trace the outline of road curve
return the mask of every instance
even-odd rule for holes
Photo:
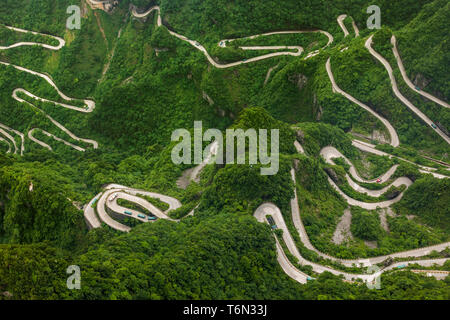
[[[69,130],[57,121],[53,119],[50,115],[46,114],[44,111],[28,101],[21,98],[16,94],[18,93],[22,93],[26,90],[18,88],[14,90],[12,95],[13,99],[21,103],[23,103],[27,104],[38,111],[42,113],[56,126],[61,130],[71,137],[73,139],[77,141],[80,141],[92,145],[94,149],[98,149],[98,144],[95,140],[80,138],[74,134]],[[41,141],[40,145],[47,148],[49,146],[42,142]],[[74,148],[80,151],[84,148]],[[34,142],[38,139],[34,138],[33,140]]]
[[[346,179],[349,184],[352,188],[358,192],[367,194],[372,197],[379,197],[386,192],[389,188],[393,186],[398,187],[402,185],[409,187],[413,183],[410,179],[406,177],[402,177],[398,178],[389,185],[381,189],[377,190],[371,190],[361,186],[354,182],[354,180],[346,173]],[[325,160],[328,164],[335,165],[333,158],[343,158],[348,165],[353,168],[352,172],[356,172],[356,170],[351,162],[335,148],[331,146],[327,146],[321,150],[320,154]],[[381,181],[386,182],[395,171],[398,165],[396,165],[389,169],[387,173],[382,175]],[[351,175],[356,179],[357,179],[353,174]]]
[[[417,263],[421,265],[427,266],[435,264],[442,265],[448,259],[440,259],[420,260],[396,263],[374,274],[354,274],[341,271],[306,260],[299,252],[297,247],[286,225],[280,210],[274,203],[263,203],[254,211],[254,216],[260,223],[268,223],[266,216],[271,215],[277,227],[277,228],[283,230],[282,237],[289,251],[298,261],[300,265],[306,266],[308,265],[312,267],[313,271],[320,274],[326,271],[338,276],[342,275],[346,281],[353,281],[357,279],[361,279],[365,282],[371,282],[382,273],[392,269],[401,264],[408,264]],[[282,248],[277,241],[277,252],[278,260],[282,268],[288,276],[301,283],[305,283],[308,277],[306,274],[295,268],[284,253]],[[366,266],[371,265],[366,263]]]
[[[85,152],[86,150],[85,149],[75,145],[48,132],[42,129],[38,128],[34,128],[28,131],[28,137],[29,139],[45,148],[49,149],[50,151],[54,150],[49,145],[39,140],[32,135],[38,130],[40,131],[47,136],[52,138],[57,141],[61,142],[70,147],[76,150],[81,152]]]
[[[347,15],[345,14],[343,14],[337,17],[337,21],[344,34],[344,38],[348,36],[349,34],[348,30],[346,27],[344,23],[344,21],[347,17]],[[351,18],[352,20],[352,26],[354,30],[355,34],[355,38],[359,36],[359,30],[353,18]]]
[[[7,66],[11,66],[20,71],[32,74],[39,77],[43,79],[51,85],[56,91],[60,97],[67,101],[76,101],[81,99],[70,98],[63,93],[59,89],[51,78],[50,76],[37,72],[31,70],[26,68],[11,64],[6,62],[0,61],[0,64]],[[92,112],[95,108],[95,102],[91,100],[85,99],[87,100],[82,100],[86,106],[85,108],[81,108],[74,106],[72,106],[69,108],[78,111],[87,113]],[[45,101],[59,105],[68,108],[68,105],[47,100],[40,98],[40,100]],[[33,96],[29,91],[26,95]],[[25,91],[27,90],[21,89],[15,89]]]
[[[21,144],[20,153],[22,157],[25,150],[24,143],[24,134],[3,124],[1,122],[0,124],[0,132],[6,137],[11,140],[10,138],[12,138],[12,143],[15,149],[14,153],[17,154],[17,150],[18,150],[15,140],[6,132],[6,134],[5,134],[2,132],[8,131],[13,133],[17,135],[21,138]]]
[[[393,47],[392,49],[402,76],[405,82],[412,90],[430,100],[446,108],[450,108],[449,104],[428,93],[421,90],[416,89],[416,87],[411,81],[408,77],[402,61],[397,47],[395,34],[391,38],[391,43]]]
[[[368,266],[380,263],[384,261],[389,257],[396,258],[419,257],[430,254],[433,250],[441,251],[450,246],[450,242],[445,243],[422,248],[405,251],[382,256],[360,259],[341,259],[330,256],[321,252],[314,247],[311,243],[301,219],[296,187],[294,190],[294,197],[291,201],[291,212],[293,223],[299,234],[301,240],[305,247],[315,252],[323,258],[339,262],[344,265],[350,267],[354,265],[359,265]],[[295,171],[291,168],[291,178],[295,186],[296,184]],[[333,155],[340,155],[340,153],[333,153]]]
[[[1,136],[0,137],[0,141],[1,141],[5,142],[8,146],[8,150],[6,152],[7,154],[11,153],[12,147],[11,149],[11,144],[8,139],[6,139]]]
[[[112,228],[119,231],[126,232],[130,232],[131,228],[111,218],[109,214],[107,212],[105,208],[105,205],[110,196],[116,192],[118,191],[114,189],[111,190],[108,190],[103,193],[98,200],[97,203],[96,207],[98,215],[99,216],[101,221],[102,221]]]
[[[47,49],[56,51],[61,49],[61,48],[65,46],[65,40],[59,37],[47,34],[40,33],[32,31],[22,29],[10,26],[4,26],[7,28],[13,31],[19,32],[22,33],[29,33],[35,35],[39,35],[49,37],[58,41],[59,42],[58,46],[54,46],[46,44],[39,43],[33,42],[21,42],[8,46],[0,46],[0,50],[7,50],[18,47],[23,46],[40,46]]]
[[[246,59],[246,60],[223,64],[217,62],[211,57],[206,49],[199,43],[175,32],[167,28],[168,32],[173,36],[183,41],[187,42],[202,52],[210,63],[217,68],[229,68],[262,60],[278,56],[286,55],[299,56],[303,53],[303,48],[299,46],[264,46],[240,47],[244,50],[264,50],[287,49],[298,50],[295,52],[288,51],[282,52],[278,52],[267,54],[257,57]],[[332,35],[326,31],[318,30],[312,31],[282,31],[266,33],[247,37],[241,39],[252,39],[261,36],[266,36],[280,34],[307,33],[308,32],[321,33],[327,36],[329,40],[325,47],[329,46],[334,40]],[[163,26],[160,9],[160,6],[155,6],[142,13],[138,13],[136,7],[132,6],[132,15],[137,18],[144,18],[156,10],[157,14],[157,26],[159,27]],[[219,47],[226,47],[226,43],[237,40],[237,39],[226,39],[219,42]],[[309,55],[307,58],[311,57],[313,55]],[[319,53],[317,51],[314,55]]]
[[[24,94],[31,98],[44,102],[76,111],[86,113],[92,112],[95,108],[95,101],[87,99],[83,100],[68,97],[62,92],[59,89],[49,75],[37,72],[23,67],[0,61],[1,65],[10,66],[20,71],[28,73],[39,77],[43,79],[53,87],[61,98],[67,101],[83,101],[85,105],[84,107],[79,107],[63,103],[53,101],[36,96],[24,89],[18,88],[13,91],[12,96],[16,101],[27,104],[41,112],[55,125],[75,140],[84,142],[92,145],[94,149],[98,149],[98,143],[93,140],[80,138],[75,135],[58,122],[48,115],[42,110],[31,103],[21,98],[17,94],[19,93]],[[47,36],[55,39],[59,41],[59,46],[54,46],[38,43],[26,42],[22,42],[6,47],[0,47],[0,50],[6,50],[17,47],[30,45],[43,47],[52,50],[60,50],[65,44],[64,39],[46,34],[43,34],[18,28],[6,26],[11,30],[19,32]],[[85,149],[74,145],[43,130],[41,131],[45,134],[54,138],[55,140],[60,141],[73,148],[79,151],[85,151]],[[33,137],[33,132],[38,128],[34,128],[31,132],[28,132],[28,137],[33,141],[50,150],[53,150],[49,145]],[[24,151],[24,138],[23,134],[15,132],[21,136],[22,142],[21,156]]]
[[[390,124],[388,120],[382,117],[375,112],[369,107],[352,96],[341,89],[336,83],[332,72],[330,58],[327,59],[326,65],[326,69],[330,80],[332,84],[333,92],[336,92],[342,95],[349,100],[358,105],[367,111],[378,119],[384,124],[388,131],[390,135],[391,139],[390,144],[395,147],[399,146],[400,142],[398,136],[394,127]]]
[[[416,107],[407,99],[403,96],[399,90],[394,76],[393,71],[388,61],[373,49],[371,45],[372,45],[373,35],[368,38],[365,44],[366,48],[368,49],[372,56],[374,56],[377,60],[381,62],[387,71],[390,79],[393,91],[397,98],[413,112],[427,124],[431,126],[433,123],[427,116]],[[443,132],[438,128],[433,130],[438,134],[450,145],[450,138]]]
[[[89,229],[97,228],[101,228],[101,223],[97,216],[95,212],[94,206],[96,201],[98,201],[98,200],[102,194],[103,193],[98,193],[84,208],[84,216]]]
[[[429,167],[421,165],[418,164],[406,159],[386,153],[375,148],[375,145],[370,144],[359,140],[352,140],[352,145],[362,151],[372,153],[381,156],[386,156],[390,158],[396,158],[406,162],[414,165],[420,168],[419,171],[423,173],[430,174],[432,174],[435,178],[442,179],[450,178],[450,177],[432,172],[438,170],[435,168]],[[361,181],[364,182],[366,181]]]
[[[157,218],[178,222],[179,220],[173,219],[168,216],[167,213],[181,207],[181,203],[176,199],[172,197],[148,191],[132,188],[117,184],[110,184],[105,187],[103,192],[100,193],[89,202],[84,209],[84,216],[90,229],[102,227],[101,226],[100,220],[112,228],[119,231],[125,232],[129,232],[131,228],[111,218],[106,209],[110,210],[116,214],[126,217],[131,217],[146,223],[150,221],[137,216],[143,212],[122,207],[117,202],[118,199],[123,199],[135,203],[149,211]],[[156,198],[168,204],[169,208],[164,212],[143,198],[140,197],[141,195]],[[95,204],[100,221],[92,207],[92,204],[97,200],[99,200]],[[115,194],[117,194],[116,199],[109,201],[110,197]],[[129,211],[133,214],[130,216],[124,214],[125,210]],[[195,209],[188,214],[193,215]]]

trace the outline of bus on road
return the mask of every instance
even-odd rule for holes
[[[272,229],[276,229],[277,227],[272,217],[273,216],[268,215],[267,218],[267,220]]]

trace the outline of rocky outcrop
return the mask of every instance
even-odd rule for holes
[[[422,89],[426,87],[431,81],[431,80],[426,79],[422,74],[418,73],[414,78],[412,82],[414,83],[414,85]]]
[[[297,140],[302,144],[304,143],[304,138],[305,136],[303,131],[301,130],[297,130],[296,133]]]
[[[324,169],[331,179],[338,185],[340,185],[342,183],[335,171],[331,168],[327,167],[328,168],[324,168]]]
[[[385,197],[389,200],[391,200],[397,197],[401,192],[398,190],[388,190],[385,195]]]
[[[303,88],[306,84],[308,80],[306,76],[302,74],[293,74],[288,77],[288,80],[296,85],[299,90],[302,90]]]

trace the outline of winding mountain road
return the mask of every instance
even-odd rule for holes
[[[393,182],[389,185],[381,189],[377,190],[371,190],[363,187],[354,182],[354,180],[346,173],[346,179],[350,186],[355,190],[361,193],[364,193],[372,197],[379,197],[386,192],[389,188],[393,186],[398,187],[402,185],[408,187],[413,183],[410,179],[406,177],[402,177],[398,178]],[[376,183],[377,179],[369,181],[362,179],[357,173],[355,168],[351,162],[335,148],[331,146],[327,146],[321,150],[320,154],[325,160],[328,164],[335,165],[333,158],[343,158],[350,167],[350,172],[354,179],[361,182],[372,183]],[[390,178],[395,171],[399,165],[393,165],[386,173],[382,175],[379,179],[384,182],[390,179]]]
[[[8,131],[17,135],[21,138],[21,144],[20,153],[22,157],[25,150],[24,143],[24,137],[23,133],[20,132],[5,125],[1,123],[0,124],[0,132],[13,144],[15,151],[14,149],[14,154],[17,154],[18,149],[14,138],[9,134],[5,131]]]
[[[352,140],[352,145],[362,151],[370,153],[381,156],[386,156],[390,158],[396,158],[398,159],[414,165],[418,167],[420,172],[428,174],[432,174],[435,178],[442,179],[450,178],[449,176],[444,175],[433,172],[437,170],[438,169],[421,165],[420,165],[409,160],[396,156],[386,153],[375,148],[377,146],[358,140]],[[384,182],[385,178],[381,178],[383,179]],[[360,181],[363,182],[367,182],[365,181]]]
[[[391,39],[391,43],[393,47],[392,49],[402,76],[405,82],[412,90],[430,100],[446,108],[450,108],[450,105],[444,101],[443,101],[432,95],[422,90],[418,90],[408,77],[402,61],[397,47],[396,39],[395,35],[392,35]]]
[[[28,101],[21,98],[16,94],[19,93],[23,93],[27,91],[23,89],[15,89],[13,92],[12,96],[16,101],[27,104],[38,111],[42,113],[56,126],[61,130],[71,137],[72,139],[92,145],[94,149],[98,149],[98,144],[95,140],[80,138],[73,133],[49,115],[44,112],[44,111]],[[47,145],[41,141],[40,145],[47,148],[48,145]],[[82,151],[83,148],[76,148],[77,150]],[[39,139],[33,138],[32,141],[37,142],[35,141]],[[54,139],[59,141],[65,141],[62,139],[58,140],[59,139]],[[28,137],[30,137],[30,134],[28,134]]]
[[[395,77],[393,73],[393,70],[389,63],[385,58],[375,51],[372,47],[373,35],[371,35],[366,42],[365,46],[374,57],[383,64],[388,73],[393,91],[397,98],[405,105],[414,113],[427,124],[431,126],[433,123],[427,116],[416,107],[405,97],[401,93],[398,88]],[[437,127],[433,130],[438,134],[450,145],[450,138]]]
[[[6,62],[0,61],[1,65],[9,66],[14,68],[19,71],[28,73],[43,79],[54,88],[61,98],[67,101],[83,101],[85,105],[84,107],[79,107],[42,98],[35,95],[22,88],[16,88],[12,94],[12,98],[21,103],[25,103],[44,114],[47,118],[61,130],[68,134],[72,139],[92,145],[94,149],[98,149],[98,144],[95,140],[79,138],[78,137],[35,105],[19,97],[18,94],[23,94],[33,99],[76,111],[85,113],[89,113],[93,111],[95,107],[95,102],[88,99],[83,100],[68,97],[62,92],[59,89],[49,75],[41,73],[19,66]],[[59,46],[53,46],[41,43],[27,42],[20,42],[7,47],[0,47],[0,50],[6,50],[22,46],[40,46],[44,48],[57,51],[61,49],[65,44],[64,39],[50,35],[35,32],[13,27],[6,27],[12,30],[23,33],[28,33],[50,37],[59,41]],[[42,131],[43,133],[54,138],[57,141],[62,142],[78,151],[85,151],[85,149],[74,145],[43,130]],[[30,140],[37,143],[43,147],[52,150],[52,148],[47,144],[33,137],[33,133],[39,128],[35,128],[30,132],[27,133]],[[15,132],[22,136],[22,147],[21,152],[22,156],[25,149],[23,144],[24,138],[23,134]]]
[[[35,138],[34,137],[33,135],[37,130],[40,131],[47,136],[52,138],[57,141],[61,142],[70,147],[76,150],[81,152],[85,152],[86,150],[85,149],[75,145],[52,134],[42,129],[38,128],[34,128],[28,131],[28,138],[34,142],[51,151],[53,150],[52,147],[45,143]]]
[[[217,68],[229,68],[241,65],[255,62],[278,56],[288,55],[293,56],[299,56],[303,53],[303,48],[299,46],[244,46],[239,48],[246,50],[297,50],[294,52],[288,51],[272,53],[231,63],[222,64],[215,61],[209,54],[205,47],[196,41],[188,39],[188,38],[173,31],[167,28],[168,32],[173,36],[183,41],[187,42],[202,52],[210,63]],[[322,30],[315,30],[311,31],[283,31],[273,32],[255,35],[243,38],[221,40],[218,45],[224,48],[226,47],[226,43],[241,39],[253,39],[258,37],[274,35],[287,34],[314,33],[321,33],[328,37],[328,43],[324,48],[330,45],[334,40],[331,34]],[[160,6],[155,6],[142,13],[138,13],[136,7],[132,7],[132,15],[137,18],[145,18],[153,12],[157,11],[157,26],[159,27],[163,26],[160,9]],[[309,55],[305,58],[311,57],[313,55]],[[315,56],[319,52],[314,52]]]
[[[58,46],[54,46],[46,44],[39,43],[33,42],[21,42],[13,44],[9,46],[0,46],[0,50],[7,50],[23,46],[40,46],[47,49],[56,51],[61,49],[61,48],[65,46],[65,40],[59,37],[54,36],[50,35],[22,29],[10,26],[5,26],[7,29],[18,32],[23,33],[29,33],[34,35],[38,35],[42,36],[49,37],[58,41],[59,42]]]
[[[313,271],[320,274],[326,271],[338,276],[342,275],[347,281],[353,281],[357,279],[361,279],[366,282],[371,282],[382,273],[386,271],[391,270],[402,264],[407,265],[416,263],[423,266],[443,265],[447,259],[413,260],[410,261],[395,263],[375,274],[354,274],[341,271],[309,261],[300,254],[296,245],[289,231],[279,208],[272,203],[264,203],[255,210],[254,215],[257,221],[268,224],[266,217],[268,215],[272,216],[277,227],[283,231],[282,237],[289,251],[298,261],[300,265],[312,267]],[[280,265],[288,276],[301,283],[306,283],[308,276],[296,268],[289,260],[286,256],[277,240],[277,254]],[[361,259],[359,260],[349,260],[346,266],[361,265],[368,266],[372,265],[369,259]],[[383,262],[387,257],[377,257]],[[305,244],[304,239],[301,238],[302,242]],[[397,255],[403,254],[399,252]],[[333,258],[339,261],[339,259]],[[325,254],[324,256],[328,258]]]
[[[414,260],[403,262],[395,263],[377,273],[370,275],[359,275],[338,271],[331,268],[322,266],[308,261],[301,256],[287,228],[280,210],[273,203],[264,203],[255,211],[254,216],[258,221],[268,223],[265,215],[271,215],[273,218],[277,227],[283,230],[283,238],[290,253],[296,257],[301,265],[310,265],[314,272],[320,273],[328,271],[336,275],[343,275],[345,279],[351,281],[358,278],[370,283],[383,272],[399,267],[401,265],[418,264],[424,266],[443,265],[448,259],[444,258],[440,259]],[[374,264],[378,264],[383,262],[389,258],[400,258],[421,257],[429,254],[434,251],[442,251],[450,246],[450,242],[427,247],[370,258],[356,259],[339,259],[323,253],[316,249],[311,243],[301,218],[298,203],[297,191],[295,187],[294,192],[294,197],[291,201],[291,214],[294,225],[299,235],[301,241],[306,248],[315,252],[323,258],[338,262],[347,267],[358,266],[368,267]],[[277,239],[277,258],[284,272],[293,279],[301,283],[306,283],[308,276],[293,266],[286,256]],[[327,147],[320,153],[329,159],[343,155],[333,148]],[[304,153],[304,149],[297,140],[294,144],[296,149],[300,153]],[[386,179],[391,176],[396,168],[391,168],[385,176]],[[296,185],[295,173],[294,169],[291,169],[291,175],[294,185]]]
[[[375,112],[369,107],[352,96],[341,89],[337,84],[335,80],[332,72],[330,59],[329,57],[326,63],[326,67],[327,73],[332,84],[333,91],[342,95],[349,100],[358,105],[367,111],[374,116],[384,124],[390,134],[391,140],[390,144],[394,147],[396,147],[400,144],[398,136],[394,128],[388,120],[379,115]]]
[[[131,228],[120,223],[110,217],[107,210],[123,216],[125,209],[130,211],[133,218],[143,221],[138,215],[139,211],[127,209],[117,204],[117,199],[123,199],[137,204],[143,207],[159,218],[178,221],[169,217],[167,212],[180,207],[181,203],[176,199],[162,195],[119,185],[111,184],[106,187],[104,193],[99,193],[85,208],[84,213],[86,220],[91,228],[101,227],[101,221],[117,230],[128,232]],[[290,253],[298,260],[301,265],[310,265],[315,273],[321,273],[327,271],[337,275],[341,275],[347,280],[352,281],[358,278],[370,283],[383,272],[394,269],[401,264],[406,265],[416,263],[424,266],[441,265],[448,259],[434,259],[402,262],[394,264],[375,274],[353,274],[336,270],[332,268],[311,262],[302,257],[289,231],[279,208],[272,203],[264,203],[255,210],[254,215],[257,220],[263,223],[268,223],[266,216],[271,215],[279,229],[283,230],[283,239]],[[390,257],[418,257],[430,254],[432,250],[440,251],[450,246],[449,243],[397,253],[380,257],[352,260],[341,260],[321,253],[312,246],[301,219],[296,188],[291,203],[292,219],[302,242],[307,248],[316,252],[323,257],[339,262],[346,266],[359,265],[369,266],[375,263],[380,263]],[[303,52],[303,48],[299,46],[268,46],[240,47],[244,50],[296,50],[295,52],[289,51],[272,53],[249,59],[232,63],[222,64],[216,62],[202,45],[168,29],[170,34],[181,40],[189,43],[203,53],[211,64],[218,68],[228,68],[283,55],[300,56]],[[343,95],[348,99],[367,110],[385,124],[391,136],[391,145],[398,146],[398,137],[395,131],[388,121],[375,113],[370,108],[349,95],[340,89],[335,82],[331,71],[330,58],[327,62],[327,71],[333,86],[333,90]],[[12,96],[18,101],[26,103],[43,112],[31,103],[19,97],[17,93],[24,94],[31,98],[80,112],[91,112],[95,107],[95,102],[90,100],[83,100],[85,104],[84,108],[73,106],[44,99],[36,96],[23,89],[14,89]],[[373,56],[383,63],[389,74],[394,92],[399,99],[428,124],[431,125],[431,121],[407,100],[401,94],[398,90],[389,63],[371,48],[372,36],[365,44]],[[276,238],[276,244],[279,262],[283,270],[292,278],[301,283],[305,283],[309,277],[304,273],[300,271],[290,262]],[[13,67],[18,70],[38,76],[45,80],[57,91],[61,98],[67,101],[79,100],[65,96],[57,87],[49,76],[25,68],[0,61],[0,64]],[[51,36],[59,41],[59,46],[23,42],[7,47],[0,47],[1,51],[21,46],[36,45],[52,50],[58,50],[66,44],[63,39]],[[329,40],[326,48],[334,41],[332,35],[325,31],[317,30],[315,31],[286,31],[274,32],[252,36],[248,38],[280,34],[314,32],[318,32],[327,36]],[[163,26],[159,5],[139,14],[133,6],[132,15],[137,18],[144,18],[154,11],[158,12],[157,19],[157,26]],[[153,205],[138,195],[155,196],[169,205],[169,209],[164,212]],[[98,143],[92,140],[78,138],[72,133],[52,118],[44,113],[54,124],[75,140],[92,144],[94,148],[98,148]],[[400,194],[396,199],[372,204],[360,203],[367,209],[388,206],[402,198]],[[329,162],[337,154],[335,150],[329,148],[321,153]],[[343,22],[346,16],[342,15],[337,18],[339,24],[347,37],[348,33]],[[220,41],[218,46],[225,47],[227,43],[238,39],[228,39]],[[0,132],[9,139],[15,142],[14,138],[2,128]],[[298,151],[304,153],[303,147],[298,142],[294,145]],[[449,139],[438,128],[436,131],[449,143]],[[42,130],[47,135],[65,143],[62,139]],[[307,55],[306,59],[316,55],[321,51],[317,50]],[[359,31],[353,21],[354,35],[359,36]],[[291,175],[295,186],[296,184],[295,172],[292,168]],[[34,128],[27,133],[30,138],[36,140],[33,136]],[[343,196],[350,205],[356,200]],[[393,182],[406,184],[410,182],[398,179]],[[203,169],[204,165],[192,176],[197,179],[199,172]],[[355,179],[361,179],[353,167]],[[386,173],[386,178],[391,176],[395,169]],[[96,214],[92,205],[96,206],[99,219]],[[114,200],[110,200],[110,196],[117,194]],[[34,32],[18,29],[18,32]],[[42,142],[41,146],[52,149]],[[338,187],[334,185],[338,192],[342,193]],[[333,181],[329,180],[333,186]]]
[[[115,184],[111,184],[105,187],[105,191],[100,193],[87,204],[84,210],[84,215],[90,229],[101,227],[100,220],[115,230],[125,232],[129,232],[131,228],[117,221],[110,216],[107,209],[120,216],[133,218],[143,222],[148,222],[150,221],[137,215],[144,213],[136,210],[123,207],[117,203],[117,199],[123,199],[136,204],[152,213],[155,217],[172,221],[180,221],[175,219],[170,218],[167,213],[182,206],[177,199],[164,195]],[[153,198],[157,198],[170,206],[166,211],[163,211],[139,196],[141,195],[148,196]],[[95,202],[95,204],[99,219],[98,219],[92,206]],[[116,194],[116,197],[111,202],[110,198]],[[125,214],[125,211],[129,211],[131,215]]]
[[[338,16],[337,21],[344,34],[344,38],[348,36],[349,34],[348,30],[345,25],[344,22],[344,21],[347,17],[346,13],[342,15]],[[355,38],[359,36],[359,30],[355,22],[352,17],[352,26],[354,30],[355,34]]]

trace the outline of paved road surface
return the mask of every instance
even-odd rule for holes
[[[1,123],[0,124],[0,131],[7,139],[11,140],[11,142],[13,145],[15,149],[14,153],[17,154],[18,149],[16,143],[14,139],[7,131],[11,132],[17,135],[21,138],[21,145],[20,152],[22,156],[25,150],[24,143],[24,135],[20,132],[5,125]]]
[[[399,139],[395,129],[393,127],[388,120],[382,117],[375,112],[369,107],[355,98],[339,88],[335,81],[331,68],[330,58],[327,59],[326,65],[326,69],[330,80],[332,84],[333,92],[336,92],[342,95],[349,100],[356,104],[360,106],[381,121],[386,127],[391,137],[391,141],[390,144],[395,147],[399,146]]]
[[[79,112],[88,113],[93,111],[95,107],[95,102],[88,99],[82,100],[86,106],[82,107],[79,107],[42,98],[36,96],[26,90],[21,88],[18,88],[13,91],[12,96],[16,101],[27,104],[40,111],[54,124],[60,129],[66,133],[75,140],[84,142],[92,145],[94,149],[98,148],[98,143],[93,140],[80,138],[71,132],[62,125],[33,104],[21,98],[17,94],[19,93],[24,94],[33,99],[44,102],[49,103]],[[37,34],[53,38],[59,41],[59,46],[52,46],[45,44],[30,42],[22,42],[6,47],[0,47],[0,50],[6,50],[22,46],[40,46],[52,50],[60,50],[65,45],[65,41],[61,38],[49,35],[7,26],[11,30],[24,33]],[[19,71],[26,72],[39,77],[43,79],[55,89],[61,98],[67,101],[79,101],[80,99],[71,98],[62,93],[56,85],[49,75],[41,73],[22,67],[1,61],[0,64],[13,67]],[[42,131],[47,135],[70,146],[79,151],[84,151],[84,148],[78,147],[43,130]],[[28,132],[28,136],[31,140],[48,149],[52,150],[49,145],[33,137],[33,132],[38,128],[34,128],[32,132]],[[25,149],[22,141],[22,148],[21,152],[22,156]],[[21,136],[24,140],[23,134],[19,133]]]
[[[94,202],[95,201],[99,199],[102,193],[99,193],[85,206],[84,211],[84,216],[90,230],[91,229],[95,228],[99,228],[101,227],[101,223],[97,216],[95,212],[95,210],[92,206]]]
[[[406,177],[402,177],[398,178],[393,182],[389,185],[381,189],[377,190],[371,190],[363,187],[354,182],[354,180],[346,173],[346,179],[349,184],[352,188],[360,193],[364,193],[370,196],[375,197],[379,197],[387,191],[393,186],[398,187],[404,185],[408,187],[413,183],[410,179]],[[326,162],[332,165],[335,165],[333,158],[343,158],[350,167],[351,168],[350,172],[354,179],[359,181],[363,181],[363,179],[357,175],[356,169],[350,161],[336,149],[332,146],[328,146],[321,150],[320,155],[324,158]],[[388,181],[399,165],[395,165],[379,178],[383,182]],[[376,184],[376,178],[375,181]]]
[[[53,150],[52,147],[45,143],[35,138],[34,138],[33,134],[38,130],[40,131],[47,136],[52,138],[57,141],[61,142],[70,147],[76,150],[81,152],[85,152],[86,150],[85,149],[75,145],[52,134],[42,129],[38,128],[34,128],[28,131],[28,138],[34,142],[51,151]]]
[[[363,280],[371,282],[380,274],[385,271],[390,270],[401,264],[409,264],[416,263],[427,266],[435,264],[442,265],[448,259],[439,259],[421,260],[397,263],[376,274],[353,274],[337,270],[311,262],[302,257],[298,250],[284,221],[284,219],[278,207],[272,203],[264,203],[254,211],[254,216],[259,222],[268,223],[266,216],[269,215],[273,218],[277,228],[283,230],[283,239],[290,253],[298,260],[301,265],[308,265],[312,267],[314,272],[318,273],[322,273],[326,271],[330,272],[336,275],[342,275],[347,280],[351,281],[358,278]],[[305,283],[305,278],[307,275],[295,268],[282,251],[281,247],[277,242],[277,250],[278,260],[283,270],[292,278],[301,283]]]
[[[393,46],[393,52],[405,83],[413,90],[419,94],[436,103],[446,108],[450,108],[449,104],[426,92],[421,90],[417,90],[415,85],[412,83],[408,77],[403,64],[397,47],[395,34],[391,38],[391,43]]]
[[[430,174],[431,174],[436,178],[441,179],[445,179],[450,177],[432,172],[437,170],[438,169],[417,164],[413,162],[403,158],[389,154],[379,150],[375,149],[375,145],[370,144],[362,141],[356,140],[352,140],[352,145],[362,151],[372,153],[381,156],[386,156],[390,158],[396,158],[401,160],[412,164],[420,168],[419,171],[423,173]]]
[[[175,37],[190,44],[202,52],[210,63],[217,68],[229,68],[262,60],[278,56],[286,55],[299,56],[303,53],[303,48],[299,46],[264,46],[240,47],[244,50],[269,50],[281,49],[296,50],[296,52],[286,51],[288,52],[278,52],[267,54],[257,57],[246,59],[246,60],[223,64],[217,62],[212,58],[204,47],[199,43],[197,41],[191,40],[184,36],[174,32],[168,29],[169,33]],[[312,31],[285,31],[273,32],[255,35],[239,39],[253,39],[262,36],[267,36],[281,34],[295,34],[312,32],[317,33],[321,33],[327,36],[329,40],[325,47],[329,46],[333,41],[333,36],[328,32],[320,30],[316,30]],[[163,25],[159,6],[155,6],[143,13],[138,13],[134,6],[132,10],[132,15],[137,18],[143,18],[155,11],[157,12],[157,27],[163,26]],[[226,43],[237,40],[237,39],[225,39],[219,42],[219,46],[226,47]],[[316,51],[314,55],[319,54]],[[309,55],[307,58],[311,57],[313,55]]]
[[[92,145],[94,149],[98,149],[98,144],[95,140],[80,138],[73,133],[57,121],[47,114],[44,111],[28,101],[21,98],[16,94],[23,91],[23,89],[15,89],[13,92],[12,96],[16,101],[30,105],[33,108],[44,114],[51,122],[61,130],[67,134],[73,139],[77,141],[79,141],[90,144]],[[41,142],[40,145],[45,145],[45,143]],[[34,138],[33,140],[34,142],[38,139]]]
[[[55,51],[59,50],[63,47],[65,46],[65,40],[59,37],[53,36],[52,35],[35,32],[9,26],[4,26],[7,28],[14,31],[22,33],[29,33],[35,35],[39,35],[52,38],[58,41],[59,45],[58,46],[54,46],[46,44],[31,42],[21,42],[8,46],[0,46],[0,50],[7,50],[18,47],[23,46],[40,46],[50,50],[55,50]]]
[[[402,95],[397,86],[396,80],[393,74],[393,71],[388,61],[384,58],[372,48],[372,41],[373,35],[368,38],[365,44],[366,47],[369,51],[375,58],[381,62],[387,71],[390,79],[393,91],[397,98],[412,111],[428,125],[430,126],[433,122],[407,99]],[[450,138],[438,128],[433,130],[438,134],[450,145]]]

